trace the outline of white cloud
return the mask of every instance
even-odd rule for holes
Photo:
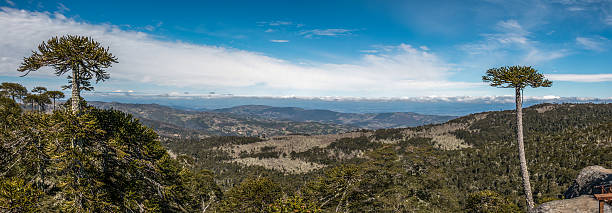
[[[488,104],[497,103],[506,104],[515,102],[515,95],[485,96],[442,96],[433,95],[429,96],[407,97],[365,97],[343,96],[298,96],[294,95],[280,96],[252,96],[225,94],[189,94],[176,92],[172,92],[163,94],[134,94],[123,92],[96,92],[94,93],[85,93],[85,95],[108,96],[123,96],[127,94],[134,98],[148,99],[161,98],[166,98],[178,100],[191,100],[195,102],[201,100],[243,98],[270,99],[294,99],[309,100],[332,101],[336,102],[341,101],[376,101],[385,102],[394,101],[425,103],[438,103],[442,102],[453,103],[471,103]],[[526,102],[542,102],[569,103],[591,102],[594,103],[608,103],[612,101],[612,97],[603,98],[591,97],[563,97],[555,95],[545,95],[543,96],[524,96],[523,99]]]
[[[6,3],[11,6],[15,6],[16,5],[13,1],[9,0],[5,0]]]
[[[290,41],[288,40],[270,40],[271,42],[280,43],[286,43]]]
[[[603,22],[608,25],[612,25],[612,15],[608,15],[603,18]]]
[[[576,43],[580,46],[585,49],[601,52],[606,50],[606,47],[609,42],[609,40],[603,37],[599,36],[598,37],[594,37],[590,38],[586,37],[577,37],[576,39]]]
[[[544,61],[549,61],[567,56],[569,53],[569,51],[564,49],[553,51],[542,51],[538,49],[534,48],[532,49],[531,49],[523,60],[523,62],[530,64],[533,64]]]
[[[314,36],[333,36],[331,37],[340,36],[344,36],[351,35],[351,33],[356,30],[342,29],[313,29],[315,30],[310,30],[301,32],[300,34],[307,38],[310,38]]]
[[[566,9],[573,12],[582,11],[586,10],[586,8],[573,6],[571,7],[569,7]]]
[[[344,64],[301,64],[270,57],[259,53],[223,47],[157,40],[152,36],[142,32],[122,30],[115,26],[106,24],[96,25],[76,21],[61,15],[2,8],[0,12],[0,54],[0,76],[16,76],[21,74],[15,71],[23,57],[28,56],[37,45],[53,36],[72,34],[89,36],[109,47],[111,52],[118,57],[119,62],[110,69],[111,79],[165,86],[196,88],[223,88],[229,91],[245,94],[255,94],[259,91],[269,92],[288,91],[298,94],[315,95],[327,94],[331,91],[341,94],[367,94],[376,96],[425,95],[446,94],[450,91],[456,94],[467,88],[483,86],[479,83],[457,82],[448,80],[452,73],[452,67],[432,53],[423,51],[406,44],[390,47],[390,51],[378,54],[365,54],[358,60]],[[56,78],[48,69],[30,74],[36,77]],[[340,30],[334,33],[346,33]]]
[[[502,21],[498,22],[497,26],[505,32],[510,33],[514,33],[518,35],[525,35],[529,33],[525,30],[524,31],[523,27],[515,20],[510,19],[512,20]]]
[[[505,61],[504,63],[526,63],[535,64],[560,58],[567,56],[571,52],[566,49],[548,49],[541,46],[540,43],[531,39],[531,33],[515,20],[499,21],[494,28],[498,31],[496,33],[482,34],[484,40],[464,45],[459,47],[471,55],[486,55],[490,57],[501,59]]]
[[[612,82],[612,74],[547,74],[546,77],[551,80],[555,81],[560,81],[579,82]]]
[[[63,13],[66,12],[71,10],[63,4],[62,3],[58,3],[58,4],[57,8],[59,13]]]
[[[286,21],[275,21],[267,23],[271,26],[275,26],[288,25],[292,25],[292,22]]]
[[[261,21],[256,23],[258,24],[256,25],[261,26],[265,26],[265,25],[274,27],[281,26],[297,25],[292,22],[288,21]],[[296,24],[299,25],[301,24]]]
[[[153,31],[162,26],[163,24],[163,22],[162,21],[158,21],[155,25],[156,26],[151,25],[147,25],[144,27],[142,28],[148,31]],[[129,25],[128,26],[129,28]]]

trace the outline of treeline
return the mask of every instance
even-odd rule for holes
[[[0,84],[0,97],[6,98],[10,98],[14,101],[19,101],[25,105],[25,106],[29,105],[31,106],[30,110],[35,110],[35,105],[37,106],[36,110],[41,111],[46,111],[46,106],[51,103],[54,111],[56,107],[56,100],[61,99],[65,97],[64,93],[60,91],[48,91],[46,87],[37,86],[32,89],[31,92],[28,92],[27,88],[21,84],[9,82],[4,82]],[[5,102],[7,100],[2,100]]]

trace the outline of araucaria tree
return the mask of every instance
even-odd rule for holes
[[[17,83],[4,82],[0,84],[0,94],[2,94],[12,98],[13,101],[16,101],[16,99],[20,99],[24,98],[27,94],[28,93],[27,89],[23,86]]]
[[[516,112],[517,137],[519,156],[523,184],[528,210],[531,211],[534,207],[534,203],[532,195],[524,149],[522,117],[522,92],[524,88],[528,86],[533,88],[542,87],[550,87],[553,83],[546,79],[543,74],[539,73],[533,68],[529,66],[505,66],[507,67],[494,68],[487,70],[485,76],[482,76],[482,81],[490,83],[490,86],[502,88],[515,88]]]
[[[24,76],[45,66],[49,66],[54,69],[57,76],[63,75],[64,73],[71,72],[68,77],[69,81],[69,85],[72,91],[71,106],[73,113],[77,113],[79,110],[80,91],[94,89],[90,85],[90,80],[95,77],[96,83],[108,79],[110,75],[104,70],[112,66],[113,63],[117,63],[117,59],[110,53],[108,48],[101,47],[101,44],[89,37],[81,36],[68,35],[60,37],[54,37],[43,43],[38,46],[38,51],[32,51],[32,55],[24,59],[17,71],[25,72]]]
[[[60,99],[65,97],[64,93],[60,91],[48,91],[44,93],[53,100],[53,110],[55,110],[56,103],[56,99]]]

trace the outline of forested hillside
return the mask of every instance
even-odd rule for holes
[[[154,104],[133,104],[97,102],[92,102],[89,104],[102,109],[113,109],[128,113],[138,118],[146,125],[156,130],[159,135],[187,138],[191,137],[200,138],[212,135],[235,136],[265,136],[295,134],[331,134],[344,132],[356,129],[356,127],[334,124],[329,124],[314,122],[300,122],[284,120],[276,120],[254,116],[249,116],[226,113],[207,112],[188,110],[182,110]]]
[[[71,211],[140,212],[297,212],[379,212],[383,211],[408,212],[470,212],[483,207],[511,212],[525,211],[525,204],[522,195],[514,133],[514,111],[485,112],[458,118],[442,124],[396,129],[364,130],[328,135],[289,135],[269,137],[212,136],[199,139],[159,136],[128,114],[114,110],[105,110],[88,107],[76,115],[63,108],[47,113],[23,110],[9,98],[3,98],[0,110],[0,163],[5,166],[0,169],[0,208],[9,212]],[[612,104],[546,104],[525,108],[524,113],[526,151],[536,202],[540,203],[560,198],[582,168],[591,165],[612,166]]]
[[[443,124],[397,129],[383,129],[375,131],[362,131],[337,135],[277,137],[267,139],[236,137],[215,137],[199,140],[167,140],[164,144],[176,154],[185,154],[194,158],[195,167],[214,171],[219,184],[224,190],[242,186],[240,182],[257,177],[267,177],[284,188],[284,193],[297,195],[316,204],[326,211],[413,211],[432,212],[463,211],[476,208],[481,200],[497,200],[496,205],[503,209],[521,211],[525,207],[519,172],[517,151],[514,132],[515,128],[514,111],[501,111],[475,114],[455,119]],[[525,139],[527,156],[535,200],[539,203],[560,198],[581,169],[590,165],[612,166],[612,104],[542,104],[524,109]]]
[[[413,127],[428,124],[442,123],[454,118],[455,116],[424,115],[410,112],[380,113],[367,113],[363,114],[353,113],[342,113],[326,110],[309,110],[293,107],[274,107],[258,105],[247,105],[207,111],[180,109],[154,104],[131,104],[112,102],[94,102],[89,103],[96,107],[104,109],[116,109],[131,114],[139,119],[146,125],[156,130],[158,134],[165,136],[201,138],[205,136],[215,135],[232,136],[272,136],[294,134],[302,134],[315,135],[340,133],[360,129],[371,129]]]
[[[212,172],[195,169],[171,157],[160,143],[157,134],[127,114],[118,111],[89,108],[83,109],[77,116],[68,110],[57,110],[50,114],[31,111],[22,112],[19,106],[9,98],[0,97],[0,166],[0,212],[157,212],[180,211],[193,212],[200,211],[214,196],[221,197],[221,192],[214,182]]]
[[[275,107],[259,105],[245,105],[236,107],[213,110],[219,112],[243,115],[255,116],[277,120],[288,120],[302,122],[314,122],[338,124],[353,126],[365,129],[398,128],[407,127],[411,127],[429,124],[442,123],[454,118],[456,116],[425,115],[416,113],[406,112],[372,113],[366,113],[362,114],[354,113],[343,113],[326,110],[310,110],[294,107]]]

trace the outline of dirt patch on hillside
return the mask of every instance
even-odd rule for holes
[[[296,135],[272,137],[271,139],[264,141],[250,144],[226,146],[222,147],[221,149],[229,154],[233,158],[238,158],[241,153],[248,153],[253,154],[260,153],[262,148],[267,147],[274,147],[274,150],[267,150],[282,153],[289,154],[293,151],[298,153],[306,151],[315,147],[324,148],[338,139],[345,138],[354,138],[362,136],[368,137],[372,133],[353,132],[348,133],[325,135],[304,136],[300,135]]]
[[[243,158],[231,160],[225,162],[233,162],[250,166],[261,166],[270,169],[279,171],[285,173],[301,174],[310,172],[311,171],[323,168],[326,166],[316,163],[308,162],[298,159],[285,158],[280,158]]]
[[[479,114],[473,115],[473,119],[470,120],[466,123],[446,123],[429,127],[429,128],[417,131],[411,129],[407,129],[402,132],[405,140],[415,137],[427,138],[431,138],[437,148],[447,150],[453,150],[467,148],[472,147],[464,141],[449,133],[459,130],[466,130],[475,122],[483,119],[487,117],[486,113]],[[472,132],[476,132],[479,130],[469,130]]]
[[[555,109],[555,106],[553,105],[547,105],[545,106],[544,106],[536,108],[535,109],[538,113],[542,113]]]

